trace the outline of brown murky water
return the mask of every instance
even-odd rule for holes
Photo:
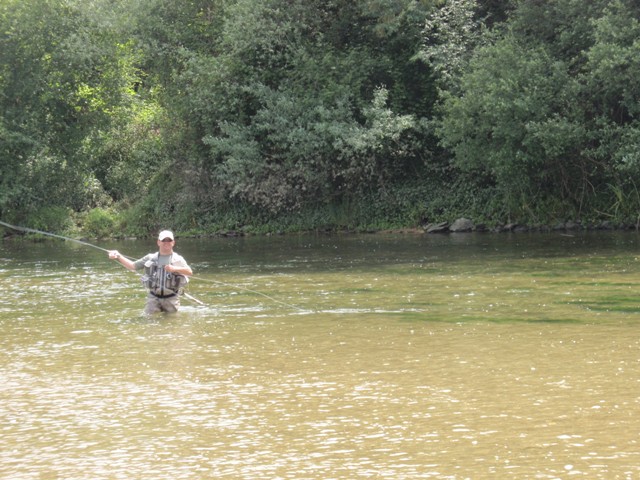
[[[178,240],[178,248],[197,271],[188,291],[208,306],[183,301],[183,310],[174,316],[142,317],[144,294],[135,275],[106,260],[106,254],[69,243],[0,242],[0,281],[4,289],[0,312],[0,477],[10,479],[358,479],[438,479],[553,478],[628,479],[640,477],[640,308],[636,233],[604,233],[567,237],[558,235],[372,236]],[[150,245],[143,241],[107,245],[134,256],[145,254]]]

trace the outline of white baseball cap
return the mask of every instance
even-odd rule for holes
[[[167,238],[172,239],[170,240],[174,241],[174,236],[172,232],[168,230],[164,230],[160,232],[157,239],[161,241]]]

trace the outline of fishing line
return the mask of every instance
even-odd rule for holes
[[[296,310],[301,311],[308,311],[295,305],[291,304],[281,301],[262,292],[255,290],[250,289],[239,285],[229,284],[221,281],[192,276],[191,278],[197,280],[219,284],[228,287],[242,290],[262,296],[272,301]]]
[[[109,253],[109,250],[87,242],[80,240],[56,234],[26,227],[12,225],[0,220],[0,224],[13,230],[32,233],[39,234],[77,243],[86,246],[97,249],[104,252]],[[233,288],[242,290],[262,296],[274,302],[301,311],[305,310],[296,306],[276,299],[264,293],[237,285],[228,284],[220,281],[201,278],[193,276],[191,278],[207,282],[211,282]],[[201,305],[205,305],[206,304],[183,291],[183,295],[187,298]],[[132,257],[123,256],[132,260]]]

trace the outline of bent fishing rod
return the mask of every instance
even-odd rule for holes
[[[11,229],[18,231],[29,233],[39,234],[77,243],[86,246],[94,248],[108,253],[110,251],[103,248],[89,243],[84,241],[51,233],[25,227],[12,225],[2,221],[0,221],[0,225],[2,225]]]
[[[52,233],[26,227],[17,226],[1,221],[0,224],[10,229],[18,231],[44,235],[76,243],[108,253],[111,251],[101,247],[81,240]],[[236,288],[241,290],[260,295],[272,301],[300,311],[304,311],[304,309],[288,303],[283,302],[261,292],[237,285],[228,284],[217,280],[209,280],[193,276],[191,278],[204,281],[209,281],[232,288]],[[205,303],[199,300],[183,291],[183,295],[187,298],[201,305],[205,305]],[[132,258],[125,255],[123,256],[132,260]]]
[[[108,253],[111,251],[99,246],[81,240],[52,233],[30,228],[27,227],[17,226],[0,221],[0,225],[7,227],[14,230],[29,233],[39,234],[56,238],[76,243],[99,250]],[[184,297],[201,305],[205,305],[205,303],[197,299],[191,295],[183,291],[182,294]],[[127,258],[132,259],[131,257],[127,257],[123,255]]]

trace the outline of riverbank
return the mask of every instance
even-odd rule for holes
[[[316,234],[326,235],[343,234],[381,234],[428,235],[475,232],[480,233],[532,233],[598,231],[619,231],[640,230],[640,223],[604,221],[592,222],[570,221],[563,221],[552,224],[537,224],[531,225],[516,223],[499,223],[491,226],[485,223],[478,223],[466,218],[462,217],[450,222],[444,222],[425,223],[424,225],[393,228],[353,228],[338,226],[329,226],[313,229],[289,230],[267,230],[248,228],[211,231],[193,229],[188,231],[174,229],[176,236],[184,238],[209,238],[224,237],[229,238],[251,236],[278,236]],[[19,238],[29,238],[41,240],[52,234],[61,238],[65,235],[74,239],[86,240],[109,239],[119,239],[134,240],[154,237],[151,233],[138,235],[124,234],[117,229],[101,235],[96,235],[86,231],[81,227],[71,230],[66,230],[62,233],[39,231],[23,227],[11,228],[0,225],[0,238],[4,239]]]

